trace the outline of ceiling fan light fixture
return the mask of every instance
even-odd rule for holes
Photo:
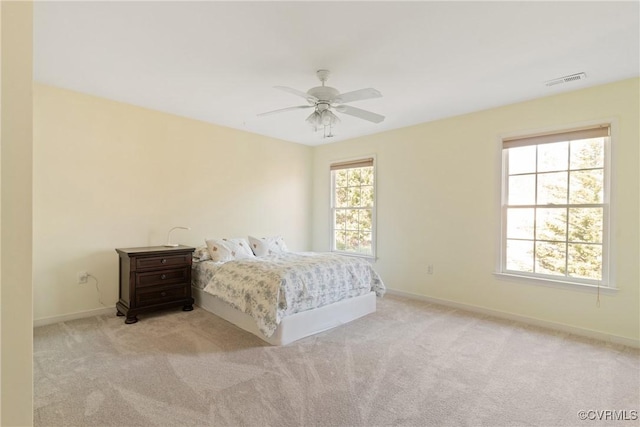
[[[320,114],[316,111],[315,110],[312,114],[307,117],[306,122],[315,130],[322,125],[322,120]]]
[[[333,126],[339,123],[341,121],[340,120],[332,111],[328,110],[327,109],[326,116],[328,117],[327,122],[326,124],[324,123],[322,123],[326,125],[330,126]]]
[[[328,126],[332,124],[333,119],[332,117],[332,113],[327,109],[321,113],[322,123],[324,126]]]

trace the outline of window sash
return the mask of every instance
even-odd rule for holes
[[[607,234],[608,206],[604,204],[597,204],[577,205],[533,205],[503,206],[503,217],[505,226],[503,230],[502,273],[534,277],[542,277],[551,280],[581,284],[608,286],[607,281],[608,273]],[[524,237],[509,237],[506,221],[509,209],[548,209],[549,207],[565,210],[567,214],[566,228],[563,239],[553,239],[538,237],[538,230],[539,222],[535,213],[532,233],[530,238]],[[569,209],[582,207],[602,209],[603,221],[601,241],[590,241],[574,240],[570,238]],[[597,246],[601,248],[600,280],[578,276],[570,274],[569,249],[571,245]],[[537,265],[537,260],[541,259],[537,253],[537,243],[548,243],[564,245],[564,274],[553,274],[536,271]],[[507,268],[507,243],[517,241],[532,243],[533,250],[532,257],[532,272]]]

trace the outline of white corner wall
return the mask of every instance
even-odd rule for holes
[[[34,84],[33,256],[34,318],[40,322],[100,308],[114,305],[118,297],[118,258],[114,248],[165,244],[167,232],[172,226],[189,226],[191,231],[177,230],[172,235],[174,242],[196,246],[204,245],[205,237],[221,237],[282,235],[293,250],[310,250],[310,208],[312,149],[306,146],[268,138],[40,84]],[[85,270],[98,279],[99,296],[93,278],[85,285],[76,284],[76,273]]]
[[[389,289],[406,293],[505,314],[618,338],[622,341],[638,343],[640,336],[640,276],[638,266],[640,257],[639,164],[639,78],[623,81],[396,130],[314,148],[313,249],[319,251],[329,249],[329,200],[330,186],[328,166],[332,161],[375,153],[377,157],[377,268]],[[590,290],[541,286],[496,278],[494,274],[499,241],[500,201],[500,135],[563,126],[603,119],[616,119],[618,136],[613,142],[612,169],[612,207],[613,265],[618,292],[601,292],[601,307],[596,307],[596,293]],[[434,275],[427,275],[427,264],[434,265]]]

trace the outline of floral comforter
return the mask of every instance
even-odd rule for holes
[[[331,253],[294,252],[285,252],[265,257],[236,260],[223,263],[205,261],[198,264],[207,264],[206,267],[199,266],[200,272],[207,282],[204,291],[216,296],[239,310],[249,315],[255,320],[260,331],[267,337],[272,336],[282,318],[288,315],[330,304],[345,299],[367,294],[374,290],[379,297],[385,293],[385,287],[382,281],[369,262],[363,259]]]

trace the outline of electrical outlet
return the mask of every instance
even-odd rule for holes
[[[427,274],[432,275],[433,273],[433,265],[431,264],[430,263],[427,267]]]
[[[88,272],[84,271],[82,271],[77,273],[77,283],[80,284],[86,284],[88,280]]]

